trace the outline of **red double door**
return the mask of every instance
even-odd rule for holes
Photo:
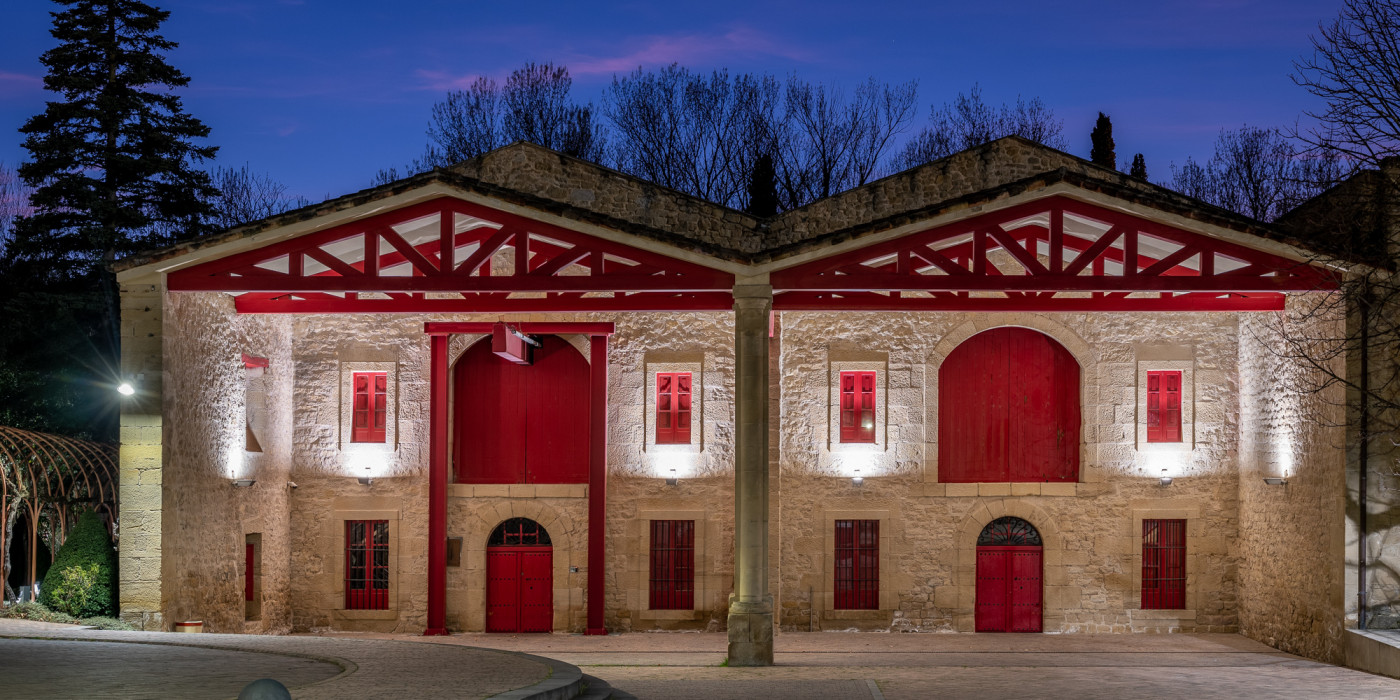
[[[1042,548],[1038,546],[978,546],[977,551],[976,580],[975,631],[980,632],[1042,632],[1043,599]]]
[[[551,632],[553,625],[552,579],[552,548],[537,546],[488,547],[487,558],[487,608],[486,631],[491,632]]]

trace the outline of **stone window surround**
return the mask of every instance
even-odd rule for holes
[[[245,429],[248,433],[245,437],[245,451],[249,456],[260,454],[268,448],[263,443],[269,436],[266,429],[268,414],[266,369],[262,367],[244,368],[244,407]]]
[[[896,525],[890,510],[841,509],[822,511],[820,521],[823,532],[823,554],[822,589],[813,592],[820,599],[819,616],[821,620],[844,621],[858,620],[873,621],[887,621],[899,606],[899,587],[893,579],[899,569],[896,565],[902,537],[895,529]],[[835,582],[835,525],[837,520],[877,520],[879,524],[879,583],[878,608],[873,610],[835,610],[834,592]]]
[[[1178,626],[1193,627],[1197,616],[1198,584],[1200,568],[1197,561],[1203,546],[1201,529],[1203,525],[1198,504],[1183,503],[1133,504],[1131,510],[1131,541],[1133,545],[1131,564],[1133,580],[1133,598],[1128,605],[1130,617],[1135,621],[1146,620],[1180,621]],[[1150,519],[1182,519],[1186,521],[1186,550],[1185,561],[1186,575],[1185,608],[1178,610],[1141,609],[1142,585],[1142,551],[1143,521]]]
[[[391,361],[367,362],[354,362],[342,361],[340,365],[339,377],[340,389],[339,393],[340,403],[339,445],[342,452],[351,449],[358,452],[370,452],[391,454],[396,451],[398,443],[397,427],[398,407],[398,363]],[[386,418],[385,441],[380,443],[351,442],[352,433],[354,396],[353,375],[361,372],[383,372],[386,376]]]
[[[688,453],[699,453],[704,451],[705,433],[704,392],[705,383],[703,353],[656,353],[648,352],[643,362],[644,391],[643,431],[644,435],[643,451],[651,453],[679,452]],[[691,437],[689,443],[675,444],[656,444],[656,427],[657,395],[656,379],[657,373],[688,372],[691,376]]]
[[[334,620],[396,620],[399,615],[400,580],[398,563],[401,550],[399,538],[399,509],[395,507],[391,509],[335,509],[327,522],[327,541],[334,544],[334,552],[330,559],[330,570],[323,575],[333,580],[332,585],[322,590],[331,590],[335,597],[331,607]],[[345,606],[345,522],[358,520],[387,520],[389,532],[389,581],[388,608],[383,610],[348,610]]]
[[[887,424],[888,420],[888,354],[883,352],[844,352],[830,351],[828,359],[828,413],[827,450],[832,453],[883,452],[889,448]],[[875,442],[842,443],[840,439],[840,373],[854,371],[875,371]]]
[[[707,549],[712,538],[707,537],[709,526],[706,510],[659,510],[640,510],[636,517],[638,532],[639,548],[635,563],[639,581],[636,591],[637,599],[634,607],[640,620],[684,620],[707,619],[716,602],[711,600],[719,589],[719,581],[711,573],[710,563],[720,554]],[[694,610],[652,610],[649,603],[650,587],[651,524],[652,520],[694,520]]]
[[[1160,453],[1189,452],[1194,449],[1194,360],[1169,360],[1137,359],[1136,415],[1135,428],[1136,447],[1139,452],[1155,452]],[[1181,389],[1181,442],[1147,442],[1147,375],[1148,371],[1178,371],[1182,372]]]

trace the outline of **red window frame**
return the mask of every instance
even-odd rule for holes
[[[875,432],[876,382],[876,371],[841,371],[840,376],[840,443],[876,443]]]
[[[351,442],[360,443],[386,443],[387,401],[387,372],[355,372],[352,378],[353,393],[352,428]]]
[[[694,542],[695,520],[651,520],[649,610],[694,610]]]
[[[879,520],[836,520],[835,528],[834,608],[840,610],[879,610]]]
[[[1142,579],[1141,609],[1185,610],[1186,564],[1186,519],[1143,519]]]
[[[657,399],[656,404],[656,444],[689,444],[691,440],[692,402],[692,378],[690,372],[658,372],[656,376]]]
[[[388,610],[389,569],[388,520],[346,520],[345,525],[346,538],[345,561],[345,610]]]
[[[1146,405],[1147,421],[1146,440],[1150,443],[1161,443],[1182,442],[1182,371],[1147,371]]]

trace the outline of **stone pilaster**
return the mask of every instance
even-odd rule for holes
[[[769,362],[768,333],[769,315],[772,308],[772,288],[767,285],[741,285],[735,287],[735,522],[735,593],[731,596],[728,620],[728,660],[730,666],[765,666],[773,664],[773,600],[768,589],[769,428],[768,421]]]
[[[162,287],[154,284],[121,284],[121,379],[132,384],[137,393],[122,399],[120,419],[119,530],[119,598],[121,619],[146,630],[162,630],[162,474],[163,458],[162,415]]]

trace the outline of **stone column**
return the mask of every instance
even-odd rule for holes
[[[769,355],[767,334],[772,302],[772,287],[764,285],[738,285],[734,288],[735,334],[735,592],[731,595],[728,619],[728,662],[730,666],[768,666],[773,664],[773,599],[768,590],[768,507],[769,503],[768,424]]]
[[[120,285],[121,337],[121,380],[131,383],[137,392],[129,397],[121,397],[118,495],[119,541],[119,604],[121,619],[143,630],[163,632],[162,597],[163,426],[162,415],[163,393],[163,289],[160,284],[124,283]]]

